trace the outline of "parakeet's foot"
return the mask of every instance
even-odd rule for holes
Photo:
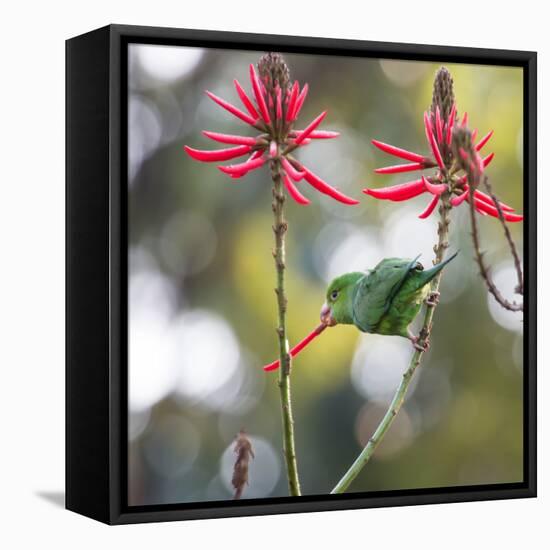
[[[418,351],[424,352],[428,350],[430,345],[429,339],[424,339],[422,342],[422,338],[421,335],[417,336],[416,336],[409,332],[409,339],[410,339],[412,343],[414,348]]]
[[[429,341],[428,341],[423,344],[419,342],[419,338],[415,336],[415,339],[411,341],[413,342],[413,347],[418,351],[424,352],[428,350],[429,348]]]
[[[426,305],[430,307],[434,307],[439,304],[440,295],[440,291],[432,291],[428,296],[425,301]]]

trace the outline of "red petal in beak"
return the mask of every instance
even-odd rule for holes
[[[290,350],[290,356],[294,357],[303,349],[314,339],[326,329],[328,326],[322,323],[313,330],[313,331],[295,346]],[[277,360],[263,367],[264,372],[271,371],[275,370],[279,368],[279,360]]]

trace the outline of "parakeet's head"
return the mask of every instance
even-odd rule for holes
[[[326,300],[321,310],[320,316],[321,322],[329,326],[333,326],[337,324],[353,324],[352,306],[353,292],[356,284],[366,274],[359,272],[351,272],[335,278],[329,285],[326,294]]]

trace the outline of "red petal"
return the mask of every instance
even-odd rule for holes
[[[489,206],[496,209],[495,204],[490,196],[476,189],[474,191],[474,195],[476,199],[487,204]],[[467,197],[469,193],[469,186],[465,185],[463,193],[457,196],[454,196],[450,201],[453,206],[457,206],[461,204]],[[500,202],[501,210],[508,212],[513,212],[515,209],[505,203]],[[466,181],[466,177],[461,178],[463,185]]]
[[[428,179],[423,176],[422,175],[422,179],[426,188],[431,194],[439,196],[448,188],[445,184],[434,184],[430,183]]]
[[[299,181],[305,176],[305,172],[299,171],[284,157],[280,158],[284,169],[288,174],[294,181]]]
[[[271,158],[273,158],[277,156],[278,150],[277,142],[275,141],[271,141],[270,143],[269,150],[269,154]]]
[[[262,150],[255,150],[251,155],[248,160],[253,160],[262,156],[263,152]]]
[[[322,324],[317,327],[307,336],[295,346],[290,350],[290,356],[294,357],[322,332],[327,328],[328,325]],[[279,361],[277,360],[263,367],[263,371],[271,371],[275,370],[279,368]]]
[[[469,113],[465,112],[462,119],[461,126],[466,126],[468,122],[468,114]]]
[[[439,195],[434,195],[427,207],[426,208],[418,217],[422,219],[424,219],[430,216],[433,212],[439,200]]]
[[[481,214],[483,216],[488,216],[488,215],[485,211],[481,210],[480,209],[476,207],[477,208],[475,208],[477,212]]]
[[[446,139],[447,145],[451,145],[452,134],[452,130],[455,122],[456,114],[456,104],[453,104],[447,123]]]
[[[219,97],[207,90],[205,93],[215,102],[223,108],[238,118],[251,125],[254,125],[256,121],[255,119],[243,112],[233,105]]]
[[[314,119],[298,136],[295,140],[295,143],[298,145],[304,141],[321,123],[326,116],[327,112],[328,111],[324,111]]]
[[[400,158],[411,161],[419,163],[425,162],[426,158],[422,155],[412,152],[381,142],[376,139],[371,140],[372,144],[381,150],[385,152]]]
[[[424,119],[426,135],[427,138],[435,158],[441,170],[445,170],[445,166],[440,152],[436,142],[433,134],[433,130],[432,125],[428,113],[424,112]]]
[[[308,139],[304,139],[299,145],[304,146],[310,144],[312,140],[311,138],[306,138]],[[294,139],[290,139],[289,142],[290,143],[292,144],[295,143],[296,140]]]
[[[426,135],[431,134],[433,135],[433,127],[430,116],[429,115],[427,111],[425,111],[424,114],[424,123]]]
[[[310,202],[305,196],[301,194],[289,176],[285,174],[283,180],[286,188],[291,196],[296,202],[300,204],[305,205],[309,204]]]
[[[245,91],[240,84],[235,78],[234,80],[234,84],[237,92],[242,102],[252,117],[256,120],[260,118],[260,116],[249,97],[248,96]]]
[[[474,202],[476,209],[489,215],[498,218],[498,211],[495,207],[488,204],[484,202],[477,198],[474,198]],[[518,222],[523,220],[525,218],[521,215],[511,213],[503,211],[503,215],[506,221],[514,222]]]
[[[296,101],[296,105],[293,114],[292,120],[294,120],[298,118],[300,112],[304,102],[307,96],[308,90],[309,88],[307,82],[304,87],[300,93]]]
[[[226,166],[218,166],[219,170],[227,174],[232,175],[241,176],[252,170],[256,169],[260,167],[264,164],[266,159],[262,157],[260,157],[238,164]]]
[[[451,198],[450,202],[453,207],[457,207],[468,198],[469,191],[467,188],[463,193],[459,195],[452,198]]]
[[[314,139],[329,139],[336,138],[340,136],[340,132],[330,131],[326,131],[320,130],[322,131],[314,131],[309,134],[309,138]],[[292,133],[299,137],[303,130],[294,130]]]
[[[205,162],[211,162],[228,160],[242,156],[251,151],[251,147],[247,145],[242,145],[237,147],[225,149],[209,151],[195,149],[188,146],[183,146],[188,155],[197,160]]]
[[[281,89],[282,88],[278,87],[276,96],[277,100],[276,109],[276,117],[279,121],[282,117],[282,94]]]
[[[397,201],[397,202],[411,199],[425,192],[426,190],[424,182],[422,179],[413,181],[384,188],[376,189],[363,189],[364,193],[378,199],[385,200]]]
[[[360,202],[345,195],[335,188],[329,185],[316,175],[303,166],[302,168],[305,173],[304,177],[306,181],[316,189],[342,203],[349,205],[355,205]]]
[[[256,138],[252,137],[226,134],[208,131],[201,132],[207,137],[213,140],[221,143],[241,145],[249,145],[251,146],[256,144]]]
[[[494,131],[492,130],[486,135],[477,143],[475,147],[476,151],[480,151],[486,143],[487,143],[494,133]]]
[[[437,106],[436,109],[436,122],[437,142],[442,143],[443,138],[443,134],[442,119],[441,118],[439,106]]]
[[[293,85],[286,113],[286,121],[292,121],[294,113],[299,92],[299,84],[296,80]]]
[[[374,172],[380,174],[390,174],[406,172],[411,171],[421,170],[425,167],[423,163],[414,163],[410,164],[395,165],[381,168],[375,169]]]
[[[268,124],[271,122],[268,110],[263,93],[262,94],[261,84],[256,73],[255,69],[253,64],[250,64],[250,78],[254,93],[260,112],[265,123]]]
[[[493,159],[495,155],[494,151],[493,153],[491,153],[486,157],[483,159],[482,164],[483,162],[483,167],[485,168],[490,164]]]
[[[504,217],[506,221],[512,222],[516,222],[523,221],[524,217],[523,215],[516,214],[503,212]]]
[[[492,206],[495,206],[494,202],[490,196],[478,190],[475,190],[474,193],[475,197],[484,202]],[[515,209],[510,206],[506,204],[501,202],[500,205],[502,210],[510,212],[514,211]]]

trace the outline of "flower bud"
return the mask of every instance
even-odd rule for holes
[[[441,67],[437,72],[434,81],[431,110],[435,118],[437,107],[439,107],[441,117],[446,122],[451,112],[452,107],[455,102],[455,99],[453,87],[453,80],[450,72],[445,67]]]
[[[276,53],[270,52],[263,55],[258,62],[258,68],[260,79],[266,88],[267,93],[271,96],[276,96],[276,89],[277,85],[280,87],[283,98],[290,86],[290,71],[282,55]]]

